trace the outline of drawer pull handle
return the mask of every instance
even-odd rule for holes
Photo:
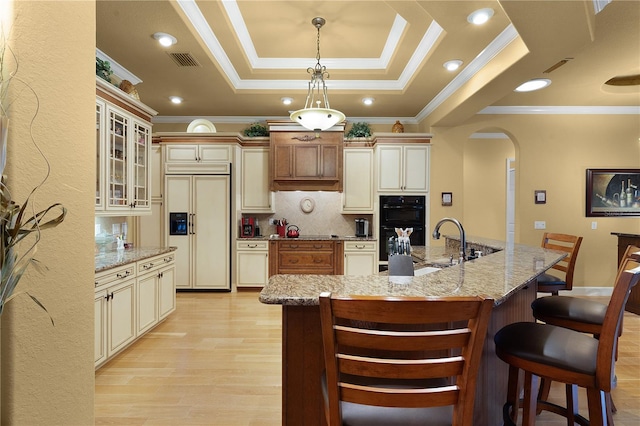
[[[358,249],[363,249],[367,246],[363,245],[356,245],[354,246]]]
[[[259,246],[256,244],[250,244],[249,243],[248,248],[255,248]]]
[[[317,264],[320,263],[321,263],[324,261],[320,258],[314,258],[313,262]]]
[[[299,259],[297,259],[293,258],[295,259],[291,259],[290,258],[289,263],[295,264],[299,262]]]
[[[165,263],[168,263],[172,261],[174,259],[171,257],[167,257],[163,259]]]
[[[316,249],[320,249],[324,247],[323,246],[322,244],[314,244],[314,248]]]
[[[130,271],[128,269],[124,274],[120,274],[120,273],[117,274],[117,278],[123,279],[124,278],[125,278],[130,275]]]
[[[290,245],[289,247],[292,249],[297,249],[298,247],[298,245]]]

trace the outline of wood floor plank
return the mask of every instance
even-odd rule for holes
[[[261,304],[258,300],[258,292],[244,292],[236,293],[177,293],[177,310],[157,327],[117,356],[96,372],[95,401],[95,425],[149,426],[154,425],[276,426],[281,424],[281,310],[279,306]],[[612,392],[618,411],[614,418],[616,426],[639,426],[640,420],[640,316],[625,312],[624,331],[620,341],[619,359],[616,365],[617,386]],[[537,417],[537,426],[565,425],[561,418],[550,413],[544,413]],[[557,403],[564,403],[564,387],[554,382],[549,399]],[[580,391],[579,398],[582,412],[586,413],[586,394]]]

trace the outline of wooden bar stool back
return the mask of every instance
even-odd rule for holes
[[[560,290],[572,290],[574,271],[578,253],[583,237],[566,234],[556,233],[544,233],[541,246],[544,248],[567,252],[567,256],[551,268],[560,271],[558,275],[546,273],[541,274],[537,279],[537,291],[557,295]],[[564,278],[557,276],[564,275]]]
[[[599,338],[607,309],[607,305],[596,301],[583,298],[568,296],[548,296],[535,299],[531,306],[534,318],[539,321],[585,333],[592,334],[595,338]],[[640,254],[640,247],[629,245],[626,250],[618,269],[618,275],[623,269],[624,262],[632,256]],[[547,380],[542,380],[538,399],[545,401],[548,397],[551,383]],[[609,393],[607,394],[608,416],[616,410]],[[622,332],[622,326],[619,331],[620,336]],[[615,358],[617,361],[617,350]]]
[[[472,426],[477,373],[494,300],[477,297],[455,297],[437,298],[415,297],[333,296],[324,292],[320,297],[320,305],[326,372],[323,383],[327,424],[332,426],[345,425],[355,426],[432,425]]]
[[[503,327],[494,337],[497,356],[509,365],[509,377],[507,399],[504,410],[505,425],[513,425],[517,422],[519,403],[519,371],[524,370],[523,426],[534,425],[537,408],[547,410],[561,415],[567,418],[569,424],[577,423],[583,425],[599,426],[610,425],[610,420],[606,411],[606,394],[610,392],[614,375],[614,358],[625,305],[632,287],[637,284],[640,277],[640,253],[629,255],[616,279],[614,288],[604,319],[599,340],[583,333],[554,325],[529,322],[514,323]],[[567,406],[563,407],[537,399],[533,386],[535,377],[565,383],[567,391]],[[589,421],[578,413],[576,387],[586,388],[587,394]]]

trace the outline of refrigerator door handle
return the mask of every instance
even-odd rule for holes
[[[196,234],[196,215],[195,213],[191,215],[193,216],[192,220],[192,234]]]

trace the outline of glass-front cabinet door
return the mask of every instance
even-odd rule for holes
[[[102,155],[102,145],[104,125],[105,104],[97,100],[96,103],[96,178],[95,201],[95,206],[96,210],[103,210],[105,206],[104,191],[103,183],[105,171],[101,161]]]
[[[128,173],[129,152],[128,137],[130,130],[130,118],[120,113],[116,109],[109,108],[108,113],[106,154],[107,160],[107,179],[108,184],[107,199],[107,208],[130,208],[129,202]]]
[[[132,144],[133,150],[132,163],[133,167],[132,174],[133,181],[132,194],[133,199],[132,202],[135,208],[150,208],[150,179],[149,150],[151,142],[151,129],[147,126],[136,121],[134,124],[134,141]]]
[[[151,119],[157,112],[133,98],[118,88],[96,76],[96,189],[95,208],[97,216],[126,216],[151,215],[151,173],[150,154],[152,138],[151,134],[152,126]]]

